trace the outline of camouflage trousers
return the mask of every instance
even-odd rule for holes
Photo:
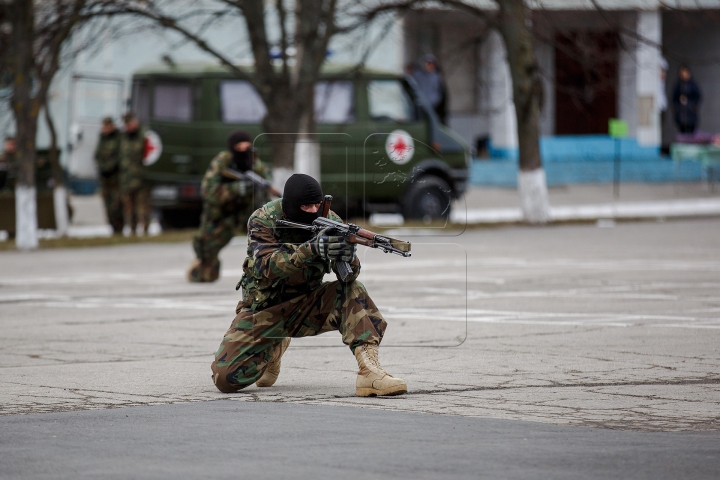
[[[224,215],[216,213],[212,215],[204,208],[202,215],[200,227],[198,232],[193,238],[193,246],[197,259],[211,262],[217,260],[220,250],[226,246],[231,240],[235,234],[236,229],[247,222],[249,215],[245,208],[242,212]]]
[[[121,233],[123,226],[123,209],[119,187],[119,175],[116,174],[108,177],[100,176],[100,181],[101,193],[103,198],[108,221],[112,228],[114,233]]]
[[[146,231],[150,221],[150,206],[149,202],[150,193],[148,188],[144,187],[122,192],[121,196],[123,207],[123,214],[124,224],[130,226],[134,233],[138,224],[142,224]]]
[[[243,310],[244,304],[240,302],[237,315],[223,339],[211,367],[213,381],[221,392],[232,393],[255,383],[262,375],[276,351],[274,347],[286,337],[306,337],[336,330],[340,331],[343,342],[354,352],[355,348],[364,344],[379,345],[387,326],[386,322],[369,296],[364,286],[358,280],[348,284],[335,281],[322,284],[319,288],[309,293],[257,312]]]

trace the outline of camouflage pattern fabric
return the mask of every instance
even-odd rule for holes
[[[335,268],[331,263],[312,253],[310,246],[306,242],[313,235],[303,231],[297,231],[291,228],[275,228],[275,220],[282,217],[282,209],[281,198],[268,203],[253,213],[248,222],[248,245],[247,254],[243,267],[243,276],[241,282],[244,300],[253,311],[261,310],[280,302],[280,295],[299,295],[319,287],[325,274]],[[357,255],[351,263],[353,274],[347,279],[348,283],[356,279],[360,272],[360,265]],[[335,221],[343,221],[332,210],[328,216]]]
[[[108,177],[100,176],[100,183],[101,191],[109,223],[112,227],[114,233],[120,233],[123,227],[124,219],[123,207],[119,187],[119,174],[117,174]]]
[[[145,133],[141,128],[135,136],[131,137],[126,133],[121,136],[120,149],[120,190],[123,195],[143,188],[143,173],[144,167],[143,162],[145,143]]]
[[[119,171],[120,161],[120,147],[122,136],[117,130],[112,133],[107,135],[100,135],[96,149],[94,154],[94,158],[101,176],[111,176]]]
[[[235,182],[223,176],[221,171],[230,166],[232,158],[230,152],[225,151],[218,154],[211,162],[202,181],[201,191],[203,198],[203,209],[199,231],[193,238],[193,247],[197,258],[209,265],[216,261],[220,250],[228,244],[234,235],[236,229],[246,224],[248,218],[254,209],[266,201],[267,194],[256,189],[249,189],[247,194],[243,196],[239,194]],[[253,169],[255,173],[267,179],[271,179],[271,170],[265,163],[256,159]]]
[[[315,255],[306,241],[310,239],[307,232],[275,227],[275,220],[282,217],[282,205],[279,199],[270,202],[253,213],[248,222],[248,248],[240,284],[243,289],[243,299],[238,305],[235,318],[224,338],[212,364],[213,379],[218,389],[227,393],[236,391],[253,383],[261,376],[272,357],[274,346],[284,338],[310,336],[334,330],[341,331],[343,341],[353,352],[357,346],[364,344],[380,344],[387,324],[362,284],[356,279],[360,272],[360,262],[356,255],[351,264],[353,274],[347,281],[321,282],[325,274],[335,270],[334,264]],[[331,211],[330,218],[341,222],[339,217]]]
[[[109,223],[112,227],[115,234],[121,232],[123,225],[123,210],[120,192],[119,177],[120,150],[121,136],[120,132],[116,131],[109,135],[101,135],[96,148],[94,157],[100,174],[100,181],[101,191]]]
[[[134,233],[138,224],[142,224],[146,230],[150,220],[149,189],[142,187],[128,192],[122,193],[121,197],[123,208],[123,216],[124,224],[130,226]]]
[[[261,311],[253,312],[242,301],[238,308],[238,313],[223,339],[211,367],[213,380],[217,388],[224,393],[235,392],[254,383],[260,378],[276,352],[275,346],[286,337],[301,337],[317,335],[329,331],[339,330],[344,344],[348,345],[353,352],[357,346],[364,344],[380,345],[387,324],[360,282],[356,280],[348,285],[338,281],[324,283],[318,288],[308,293],[288,300]]]

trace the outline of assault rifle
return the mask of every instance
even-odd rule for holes
[[[239,181],[248,180],[261,189],[278,198],[283,195],[278,190],[274,188],[270,182],[253,171],[249,170],[245,172],[241,172],[231,168],[226,167],[222,172],[222,175],[228,178]]]
[[[327,217],[332,196],[326,195],[323,204],[323,215],[314,220],[312,224],[304,224],[281,219],[276,220],[276,226],[304,229],[316,234],[326,229],[329,235],[343,236],[348,243],[363,245],[372,248],[377,248],[386,253],[391,253],[410,258],[411,243],[377,234],[352,223],[346,224],[332,220]],[[353,273],[349,263],[340,261],[335,264],[343,282]]]

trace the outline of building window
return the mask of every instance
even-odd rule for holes
[[[153,118],[157,120],[162,120],[182,122],[186,123],[192,121],[192,90],[190,84],[176,83],[156,83],[154,90],[153,113]]]
[[[375,80],[368,83],[368,96],[370,116],[372,120],[386,122],[410,122],[416,119],[415,107],[402,82],[397,80]]]
[[[221,82],[220,87],[222,121],[225,123],[244,123],[259,124],[265,116],[267,111],[263,101],[253,86],[248,81],[234,80]]]
[[[315,119],[316,123],[335,124],[353,123],[354,119],[353,83],[350,81],[322,81],[315,84],[314,103]]]

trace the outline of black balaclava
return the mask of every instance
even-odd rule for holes
[[[238,130],[231,133],[228,138],[228,149],[232,155],[233,168],[239,171],[244,172],[252,169],[253,163],[252,149],[250,148],[243,152],[236,151],[234,146],[241,142],[252,142],[252,138],[250,134],[245,131]]]
[[[313,213],[305,212],[301,209],[301,205],[307,205],[321,203],[324,197],[320,184],[311,176],[303,174],[293,174],[287,181],[284,188],[282,203],[283,213],[287,219],[295,222],[309,224],[321,215],[320,211]]]

